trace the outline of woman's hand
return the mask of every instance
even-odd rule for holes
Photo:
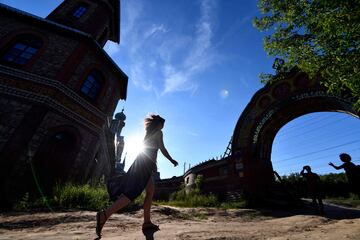
[[[334,166],[334,165],[331,161],[329,164],[330,166]]]
[[[178,162],[176,160],[172,159],[171,162],[174,166],[175,168],[178,164]]]

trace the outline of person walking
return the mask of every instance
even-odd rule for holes
[[[301,172],[300,173],[301,176],[305,178],[308,186],[308,193],[309,195],[312,199],[313,204],[317,207],[320,213],[320,214],[324,214],[324,208],[322,200],[323,196],[321,187],[320,186],[320,179],[319,175],[311,171],[311,167],[309,166],[304,166]],[[306,173],[304,172],[307,171]]]
[[[96,217],[96,234],[100,237],[103,226],[112,214],[118,211],[126,206],[137,197],[141,194],[144,189],[146,193],[143,206],[144,212],[144,222],[142,226],[143,231],[149,229],[154,229],[158,231],[159,227],[151,222],[150,210],[154,192],[154,181],[152,176],[157,170],[157,153],[159,149],[164,156],[176,167],[179,163],[171,157],[164,145],[162,129],[166,120],[158,115],[151,115],[145,119],[144,122],[146,133],[144,140],[144,151],[138,155],[126,174],[122,180],[122,185],[121,192],[118,193],[119,196],[115,202],[110,206],[107,209],[97,212]]]

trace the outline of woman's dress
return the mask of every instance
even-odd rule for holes
[[[140,195],[145,188],[150,178],[152,177],[153,173],[157,171],[157,166],[156,162],[158,149],[163,147],[163,135],[161,130],[156,130],[151,133],[147,134],[144,139],[144,148],[143,152],[139,153],[135,160],[125,175],[119,179],[108,183],[108,190],[110,197],[110,199],[114,200],[123,195],[130,199],[131,201]]]

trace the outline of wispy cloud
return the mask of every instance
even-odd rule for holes
[[[186,47],[190,50],[184,59],[183,63],[179,66],[165,66],[164,70],[165,82],[165,87],[162,94],[179,91],[190,91],[194,92],[198,87],[198,83],[193,80],[195,75],[205,70],[213,64],[215,59],[215,51],[212,47],[213,28],[216,11],[216,2],[213,0],[202,0],[200,7],[200,17],[197,24],[191,45]]]
[[[146,39],[157,34],[157,33],[161,34],[162,33],[166,33],[168,31],[164,25],[162,24],[152,24],[152,26],[145,32],[144,37]]]
[[[131,1],[127,1],[122,4],[123,9],[121,31],[121,42],[120,46],[112,43],[107,43],[105,49],[113,58],[122,57],[126,63],[130,81],[136,86],[146,91],[153,91],[159,96],[166,94],[182,91],[186,91],[194,94],[198,88],[200,83],[196,80],[196,76],[206,70],[216,62],[217,54],[213,43],[214,27],[216,20],[216,0],[201,0],[199,3],[200,14],[196,22],[191,31],[177,31],[178,28],[168,24],[168,22],[163,22],[159,23],[150,21],[144,10],[149,2],[142,0],[135,0]]]

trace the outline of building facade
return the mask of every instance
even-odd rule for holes
[[[118,0],[66,0],[44,19],[10,7],[0,4],[0,147],[0,183],[8,199],[12,201],[26,192],[31,192],[36,188],[48,192],[58,182],[68,181],[81,182],[95,181],[102,177],[109,176],[115,164],[114,143],[110,141],[112,134],[110,127],[114,111],[118,101],[126,99],[128,77],[102,49],[108,39],[119,44],[120,4]]]
[[[197,177],[201,176],[203,180],[202,181],[201,191],[204,193],[210,193],[215,194],[222,200],[231,200],[235,196],[240,197],[243,193],[243,188],[246,179],[244,178],[243,169],[243,164],[234,156],[229,156],[223,158],[219,160],[212,159],[199,164],[191,168],[185,172],[184,177],[184,183],[186,188],[190,189],[195,187]]]

